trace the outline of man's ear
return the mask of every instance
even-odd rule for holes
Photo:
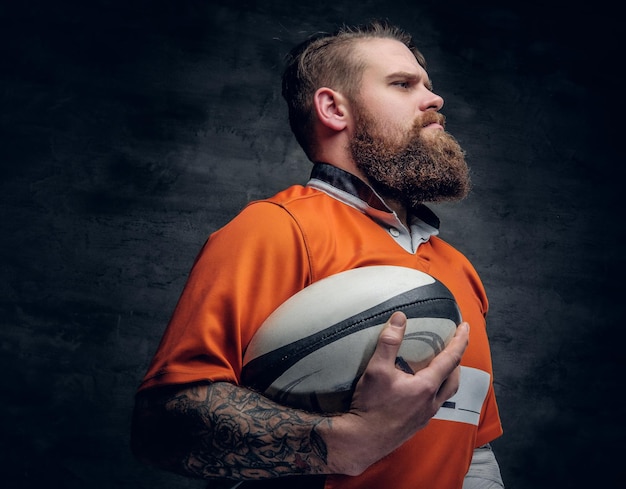
[[[314,96],[314,104],[317,116],[321,124],[333,130],[338,131],[345,129],[348,119],[348,106],[346,98],[340,93],[327,87],[322,87],[317,90]]]

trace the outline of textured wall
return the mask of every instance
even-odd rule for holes
[[[464,250],[481,273],[491,300],[490,328],[499,400],[506,433],[495,445],[509,488],[525,489],[579,487],[580,481],[593,474],[603,487],[614,468],[618,442],[624,440],[623,407],[614,401],[623,364],[617,349],[623,339],[614,278],[623,272],[623,221],[616,208],[623,161],[617,159],[616,130],[610,119],[616,82],[611,67],[614,14],[593,4],[586,12],[518,4],[455,7],[453,3],[365,0],[294,5],[289,1],[89,1],[29,2],[0,8],[1,89],[0,280],[0,446],[1,486],[8,488],[162,488],[205,487],[198,483],[143,467],[132,458],[127,445],[132,397],[178,297],[195,254],[208,235],[232,217],[248,201],[306,180],[310,166],[289,133],[279,87],[282,58],[290,46],[310,33],[379,16],[387,17],[413,32],[427,59],[436,91],[445,97],[449,129],[467,149],[476,189],[462,204],[438,206],[445,238]]]

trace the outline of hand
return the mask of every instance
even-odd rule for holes
[[[357,385],[349,413],[334,418],[332,432],[326,438],[329,450],[329,462],[338,464],[337,471],[351,475],[358,475],[370,465],[394,450],[427,424],[444,402],[457,392],[460,376],[459,363],[468,343],[469,325],[462,322],[448,346],[423,369],[411,375],[396,368],[395,362],[406,328],[406,315],[397,311],[389,319],[379,337],[376,349]]]

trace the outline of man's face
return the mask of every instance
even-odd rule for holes
[[[469,173],[464,157],[464,153],[454,138],[444,131],[444,117],[438,113],[444,101],[430,90],[430,82],[425,71],[406,47],[397,41],[386,39],[377,39],[364,42],[360,45],[367,48],[360,51],[366,62],[359,94],[352,103],[353,125],[349,146],[354,162],[373,187],[384,197],[411,206],[424,202],[436,202],[461,199],[467,195],[470,186]]]

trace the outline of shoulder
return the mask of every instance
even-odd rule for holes
[[[266,264],[276,259],[283,264],[291,260],[307,269],[310,267],[309,260],[311,253],[309,235],[314,234],[317,240],[323,240],[321,235],[310,231],[313,222],[323,222],[320,216],[331,214],[323,211],[324,201],[332,199],[316,189],[295,185],[282,190],[270,198],[250,202],[230,221],[221,228],[211,234],[201,252],[201,257],[210,257],[212,261],[222,263],[236,261],[240,263],[263,260]],[[320,224],[313,226],[319,231],[325,227]]]
[[[249,202],[242,210],[226,224],[212,234],[210,238],[216,238],[222,235],[230,235],[234,232],[241,233],[247,230],[254,231],[255,236],[269,233],[278,228],[293,225],[293,218],[288,210],[290,206],[296,205],[301,200],[305,200],[317,191],[299,185],[293,185],[268,198]]]
[[[330,234],[333,228],[330,224],[332,220],[345,220],[344,213],[362,215],[355,209],[341,202],[322,191],[311,187],[292,186],[267,199],[250,202],[236,219],[249,221],[252,225],[255,221],[260,221],[273,228],[277,226],[295,226],[304,234],[315,233],[316,239],[322,239],[321,233]]]

